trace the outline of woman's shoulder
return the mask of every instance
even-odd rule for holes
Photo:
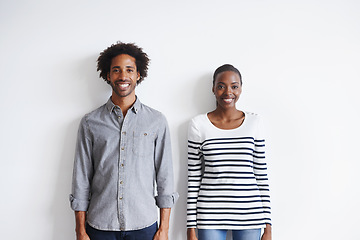
[[[190,122],[199,123],[205,122],[207,119],[207,113],[202,113],[204,114],[200,114],[193,117],[190,121]]]
[[[247,120],[258,121],[256,120],[260,119],[260,115],[257,113],[252,112],[248,111],[242,111],[245,113],[245,117],[249,119]]]
[[[207,121],[208,123],[207,113],[203,113],[205,114],[201,114],[197,115],[190,120],[189,125],[189,129],[191,129],[199,131],[203,131],[205,126],[208,126]]]

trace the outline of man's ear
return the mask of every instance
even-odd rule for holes
[[[109,85],[110,83],[110,73],[107,73],[106,83],[107,82]]]
[[[137,81],[140,80],[140,76],[141,77],[139,72],[137,70]]]

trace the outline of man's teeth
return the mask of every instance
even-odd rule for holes
[[[130,85],[128,84],[119,84],[120,87],[128,87]]]

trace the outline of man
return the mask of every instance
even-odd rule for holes
[[[70,197],[71,207],[75,211],[77,240],[105,240],[126,239],[133,240],[168,239],[169,220],[171,208],[178,198],[178,194],[173,190],[173,178],[170,139],[168,126],[165,117],[159,112],[141,103],[135,94],[135,88],[147,75],[149,60],[148,56],[137,45],[118,42],[105,50],[99,55],[97,69],[102,77],[112,88],[112,94],[107,103],[84,116],[79,127],[74,166],[72,189]],[[157,207],[160,207],[160,223],[158,228],[157,223],[158,214]]]

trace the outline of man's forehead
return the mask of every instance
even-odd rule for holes
[[[125,54],[121,54],[112,58],[111,62],[111,66],[114,67],[120,67],[132,68],[136,68],[136,59],[133,57],[129,55]]]

